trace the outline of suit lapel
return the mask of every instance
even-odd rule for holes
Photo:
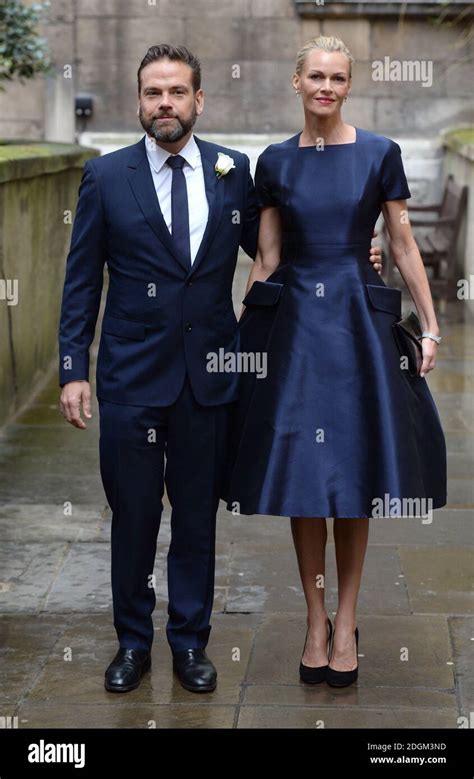
[[[184,260],[180,257],[162,214],[149,165],[145,147],[145,135],[133,148],[127,165],[129,182],[138,204],[145,218],[156,235],[186,272],[192,274],[204,258],[220,221],[223,207],[223,193],[224,181],[219,181],[215,173],[214,166],[217,159],[217,153],[214,146],[194,136],[201,153],[206,194],[209,207],[208,219],[202,241],[191,269]]]

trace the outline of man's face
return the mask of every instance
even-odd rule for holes
[[[202,114],[203,106],[203,93],[201,89],[194,93],[192,82],[192,68],[183,62],[161,59],[146,66],[141,72],[141,87],[139,99],[139,119],[144,130],[158,142],[171,144],[181,140],[185,136],[190,133],[198,115]]]

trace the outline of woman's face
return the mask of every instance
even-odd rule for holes
[[[350,93],[351,83],[349,75],[350,63],[347,57],[342,52],[333,52],[329,53],[318,49],[314,49],[308,53],[300,75],[295,74],[293,78],[294,87],[300,92],[305,110],[321,118],[331,116],[340,113],[344,98]]]

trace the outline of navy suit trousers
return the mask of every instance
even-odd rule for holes
[[[103,486],[112,512],[112,584],[114,624],[121,647],[150,650],[154,638],[152,616],[156,601],[153,575],[157,540],[163,508],[164,485],[171,505],[171,541],[168,554],[168,606],[167,639],[173,652],[191,648],[204,648],[208,642],[214,593],[216,516],[223,480],[231,405],[201,406],[194,398],[187,373],[181,392],[172,406],[148,407],[118,404],[99,399],[100,421],[100,467]]]

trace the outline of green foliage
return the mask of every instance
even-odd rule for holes
[[[29,7],[24,6],[20,0],[0,0],[0,90],[2,90],[1,81],[12,80],[17,76],[22,84],[24,79],[30,79],[41,73],[49,73],[52,67],[47,48],[46,40],[38,36],[36,27],[44,12],[49,6],[49,2],[35,3]]]

